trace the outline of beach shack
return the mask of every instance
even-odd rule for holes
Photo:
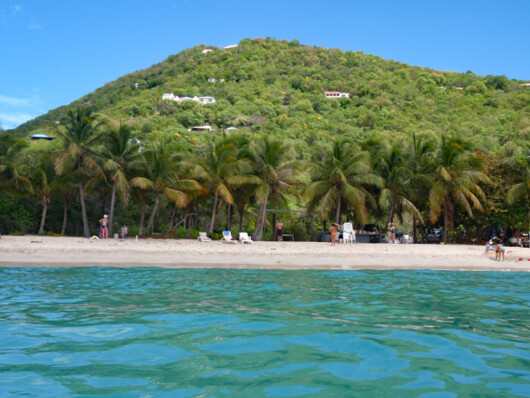
[[[29,142],[34,142],[40,140],[46,140],[50,141],[56,138],[54,137],[50,137],[44,134],[35,134],[31,136],[29,140],[31,141]]]

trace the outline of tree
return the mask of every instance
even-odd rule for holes
[[[444,224],[442,240],[446,243],[447,231],[453,229],[454,205],[459,205],[468,213],[469,217],[473,217],[472,207],[482,212],[481,198],[484,201],[484,194],[478,183],[489,181],[488,177],[483,173],[484,165],[481,159],[472,153],[470,144],[459,137],[450,137],[442,136],[436,160],[437,167],[434,173],[434,183],[429,193],[430,217],[432,223],[436,222],[443,210]]]
[[[97,162],[97,155],[94,149],[100,138],[100,134],[97,130],[97,126],[92,117],[92,110],[88,107],[78,107],[74,109],[68,109],[66,113],[67,117],[65,124],[65,129],[55,128],[56,133],[62,138],[63,144],[63,148],[62,152],[59,156],[56,165],[56,170],[59,175],[71,173],[77,185],[78,189],[82,212],[83,226],[84,236],[88,238],[90,234],[85,203],[84,186],[92,173],[104,173]]]
[[[234,205],[234,200],[232,194],[232,187],[259,181],[256,177],[248,174],[253,170],[249,160],[245,158],[238,159],[237,154],[237,148],[232,140],[224,138],[216,142],[212,142],[208,144],[207,150],[201,162],[203,172],[201,176],[204,180],[206,185],[213,194],[213,200],[212,213],[208,230],[208,233],[213,233],[219,198],[225,201],[228,205]]]
[[[394,216],[397,215],[401,221],[404,213],[409,213],[414,217],[421,220],[421,213],[410,198],[411,190],[411,183],[414,175],[411,162],[407,155],[406,149],[401,142],[396,142],[392,144],[383,145],[382,149],[377,156],[376,168],[379,174],[383,179],[384,183],[379,196],[379,204],[381,208],[388,210],[387,219],[387,224],[393,222]]]
[[[304,192],[304,197],[310,210],[318,206],[323,217],[335,208],[335,222],[339,223],[343,204],[353,211],[357,220],[361,223],[365,222],[367,213],[366,200],[374,201],[372,195],[366,190],[366,186],[370,185],[378,187],[382,186],[382,179],[375,174],[370,165],[370,154],[366,151],[362,151],[354,144],[347,140],[335,142],[331,150],[324,154],[323,159],[309,164],[312,181],[306,188]]]
[[[101,154],[104,162],[104,168],[108,174],[109,179],[112,183],[111,200],[109,214],[109,233],[112,237],[113,229],[113,225],[115,201],[116,193],[118,193],[123,204],[126,205],[130,188],[130,182],[133,177],[133,170],[141,166],[141,155],[139,145],[136,141],[132,139],[132,132],[129,126],[120,123],[119,127],[112,128],[108,134],[106,144]]]
[[[24,161],[23,157],[23,152],[27,146],[27,140],[17,139],[8,134],[4,133],[0,135],[0,189],[15,193],[32,193],[32,187],[31,182],[28,176],[29,170]]]
[[[260,205],[256,227],[252,237],[253,240],[261,240],[265,221],[267,205],[270,196],[278,197],[285,200],[284,193],[291,193],[298,196],[296,186],[302,185],[302,182],[296,178],[301,165],[299,161],[289,161],[290,151],[290,146],[280,139],[264,136],[257,140],[251,152],[251,158],[254,164],[255,174],[258,178],[258,182],[256,190],[256,197]]]
[[[528,215],[527,222],[530,230],[530,144],[526,144],[526,156],[519,161],[507,160],[512,164],[517,164],[517,168],[522,171],[518,175],[519,182],[516,183],[511,186],[507,194],[507,201],[511,204],[520,201],[526,206]]]
[[[409,145],[409,155],[410,168],[412,173],[408,189],[411,199],[415,203],[417,208],[421,211],[425,210],[425,205],[428,201],[428,193],[432,184],[433,161],[432,157],[434,152],[434,146],[433,142],[422,137],[418,137],[413,133],[411,141]],[[413,214],[413,233],[414,243],[417,243],[416,232],[416,223],[417,219]]]
[[[52,184],[56,175],[55,172],[53,160],[49,154],[45,154],[43,155],[36,155],[32,162],[31,172],[33,191],[34,196],[38,199],[43,206],[38,234],[42,234],[44,232],[44,228],[47,211],[51,204]]]
[[[178,207],[185,207],[189,199],[184,191],[200,190],[200,186],[195,180],[189,179],[180,179],[180,175],[185,173],[185,168],[191,166],[186,162],[182,161],[182,154],[176,153],[171,153],[160,146],[155,146],[145,152],[145,161],[144,165],[146,172],[146,177],[136,177],[131,180],[132,185],[152,192],[155,196],[155,202],[148,221],[146,231],[152,231],[154,226],[154,220],[160,204],[160,200],[162,196],[167,198]]]

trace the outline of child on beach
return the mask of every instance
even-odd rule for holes
[[[333,223],[330,228],[331,238],[331,246],[333,246],[335,242],[335,240],[337,236],[337,228],[335,223]]]
[[[498,240],[497,243],[495,250],[496,256],[496,260],[501,261],[501,255],[502,257],[502,261],[504,261],[505,253],[505,248],[502,244],[500,240]]]
[[[125,224],[121,227],[120,232],[119,236],[121,240],[125,238],[128,236],[128,228]]]

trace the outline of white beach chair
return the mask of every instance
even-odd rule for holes
[[[237,241],[233,239],[232,234],[231,236],[231,231],[223,231],[223,242],[228,243],[237,243]]]
[[[207,242],[211,242],[211,239],[207,237],[207,233],[205,232],[199,232],[199,235],[197,239],[198,240],[202,243]]]
[[[413,241],[412,237],[406,234],[405,233],[401,239],[401,243],[408,244],[412,243]]]
[[[354,231],[352,223],[348,222],[343,224],[343,239],[344,243],[352,243],[356,242],[355,231]]]
[[[251,238],[249,237],[248,233],[244,232],[240,232],[239,235],[239,241],[244,244],[244,243],[248,243],[253,244],[253,242]]]

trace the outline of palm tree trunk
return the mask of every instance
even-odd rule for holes
[[[192,222],[192,218],[191,214],[189,215],[188,216],[188,222],[187,235],[186,235],[189,240],[191,236]]]
[[[218,198],[217,192],[214,196],[214,201],[212,211],[211,219],[208,231],[209,235],[213,233],[213,231],[215,220],[217,206]]]
[[[153,232],[154,224],[154,220],[158,209],[159,203],[160,201],[158,193],[155,198],[155,203],[149,218],[148,223],[146,229],[146,231],[150,231]]]
[[[87,216],[85,203],[83,191],[83,187],[81,183],[78,184],[80,198],[82,213],[83,226],[84,236],[88,238],[90,235]]]
[[[416,244],[417,242],[417,232],[416,219],[414,215],[413,218],[413,243]]]
[[[66,199],[64,199],[63,216],[63,220],[61,230],[61,235],[64,235],[66,231],[67,223],[68,205],[68,200]]]
[[[39,229],[38,234],[42,234],[44,229],[45,220],[48,207],[46,200],[44,198],[43,203],[43,207],[42,212],[40,225]]]
[[[142,198],[140,213],[140,220],[139,235],[141,236],[143,235],[144,227],[145,216],[146,210],[146,205],[145,200],[146,199]]]
[[[446,194],[444,202],[444,225],[443,229],[442,238],[443,243],[446,243],[447,236],[447,232],[449,216],[448,196],[447,194]]]
[[[232,214],[231,209],[232,211],[232,205],[231,205],[227,203],[227,230],[231,230],[231,222]]]
[[[341,196],[339,195],[337,202],[336,217],[335,222],[338,224],[340,224],[341,208]]]
[[[262,218],[263,207],[263,203],[260,203],[260,205],[257,218],[255,228],[252,237],[253,240],[258,240],[259,231]]]
[[[387,225],[393,222],[394,208],[394,203],[393,201],[390,207],[388,216],[387,221]]]
[[[174,223],[175,215],[176,215],[177,205],[175,204],[173,209],[170,221],[169,230],[172,231]]]
[[[116,188],[117,184],[116,181],[114,181],[111,194],[111,201],[109,215],[109,219],[108,226],[109,236],[113,237],[113,217],[115,201],[116,192]]]
[[[263,231],[265,223],[267,206],[268,199],[268,195],[266,195],[265,198],[263,206],[261,218],[261,222],[259,224],[259,228],[257,231],[257,235],[256,240],[260,241],[262,238]]]
[[[239,232],[243,231],[243,223],[244,207],[240,207],[242,208],[238,208],[239,216]]]

